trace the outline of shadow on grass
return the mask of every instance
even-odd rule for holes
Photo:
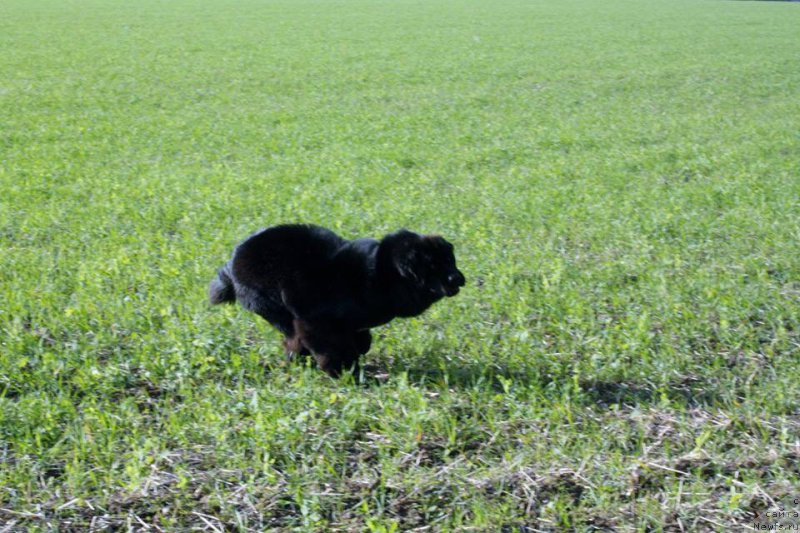
[[[684,379],[679,381],[674,380],[662,387],[630,381],[582,380],[578,383],[583,395],[589,401],[605,406],[614,405],[628,405],[651,404],[659,403],[665,400],[685,405],[689,407],[698,407],[723,403],[723,398],[716,389],[711,387],[706,388],[698,386],[699,382],[692,379]]]
[[[364,367],[364,386],[381,386],[391,376],[395,376],[404,371],[409,382],[417,386],[435,386],[459,389],[469,389],[487,387],[499,394],[522,387],[540,391],[544,396],[557,397],[571,396],[575,401],[599,406],[656,404],[666,401],[692,407],[723,404],[727,395],[721,394],[722,386],[718,380],[702,379],[692,376],[685,376],[670,381],[663,386],[626,379],[619,380],[607,379],[580,379],[576,382],[568,372],[558,375],[533,368],[511,368],[505,365],[464,364],[449,368],[418,365],[384,367],[372,364]]]

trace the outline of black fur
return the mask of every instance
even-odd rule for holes
[[[209,299],[212,305],[236,301],[236,295],[233,285],[233,281],[230,276],[230,263],[228,263],[219,269],[217,277],[213,279],[209,287]]]
[[[288,354],[313,354],[321,368],[335,378],[344,369],[357,369],[359,357],[370,349],[371,342],[370,328],[386,323],[396,317],[417,316],[444,296],[454,296],[465,283],[464,275],[457,269],[452,245],[441,237],[421,235],[405,230],[389,234],[381,240],[367,239],[346,240],[327,229],[310,225],[281,225],[265,229],[249,237],[236,248],[231,261],[221,268],[209,288],[209,298],[212,304],[237,301],[245,308],[261,316],[285,335],[284,345]]]

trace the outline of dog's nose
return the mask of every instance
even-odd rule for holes
[[[459,286],[465,286],[465,279],[463,275],[459,272],[455,272],[448,275],[447,280],[449,284]]]

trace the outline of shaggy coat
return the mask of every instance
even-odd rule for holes
[[[320,368],[335,378],[345,369],[358,370],[358,358],[369,350],[371,343],[370,328],[384,324],[396,317],[417,316],[445,296],[454,296],[465,283],[464,275],[457,269],[452,245],[440,236],[417,234],[404,229],[388,235],[379,241],[374,239],[345,240],[328,229],[311,225],[280,225],[265,229],[249,237],[236,248],[230,261],[221,268],[209,288],[209,297],[212,304],[237,301],[245,308],[261,316],[285,335],[284,346],[288,355],[312,353]]]

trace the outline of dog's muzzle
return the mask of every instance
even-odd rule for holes
[[[447,296],[453,296],[459,293],[460,287],[464,286],[466,282],[463,274],[459,271],[455,271],[447,276],[445,285],[444,286],[444,291]]]

